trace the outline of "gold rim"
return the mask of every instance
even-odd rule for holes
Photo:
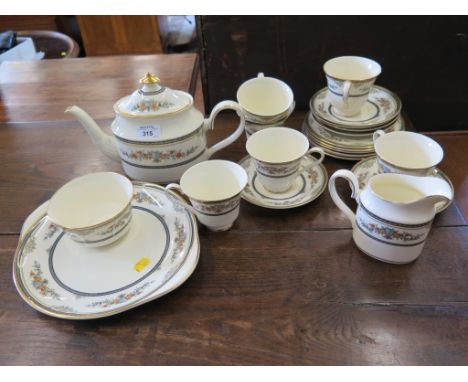
[[[97,223],[91,226],[75,228],[65,226],[57,223],[52,220],[54,219],[49,218],[54,224],[66,230],[73,231],[78,231],[80,232],[86,230],[100,227],[110,222],[123,214],[128,207],[131,203],[133,198],[133,190],[132,188],[132,192],[128,201],[124,207],[116,214],[112,217],[102,222]],[[131,183],[133,184],[133,182],[131,181],[125,176],[119,173],[115,173],[122,177],[123,177]],[[49,200],[52,200],[53,198],[57,193],[60,189],[60,187],[52,196]],[[47,208],[47,212],[49,210],[48,209],[49,205]],[[91,174],[86,174],[89,175]],[[87,175],[82,175],[85,176]]]
[[[92,226],[81,228],[69,228],[58,224],[54,222],[56,225],[68,231],[79,232],[80,232],[101,227],[119,218],[126,213],[126,211],[129,207],[131,204],[131,200],[132,202],[133,194],[130,200],[122,210],[117,214],[105,221]]]
[[[58,318],[73,320],[84,320],[102,318],[107,317],[132,309],[152,300],[145,301],[144,297],[131,304],[105,312],[99,313],[92,313],[82,314],[58,312],[47,308],[35,302],[33,298],[25,292],[20,278],[19,269],[16,265],[18,261],[19,251],[22,247],[25,241],[38,226],[42,221],[48,218],[43,216],[30,226],[32,227],[25,232],[24,232],[18,244],[13,261],[13,281],[16,289],[25,302],[34,309],[46,315]],[[192,237],[188,252],[188,253],[192,250],[192,246],[195,238],[199,241],[198,232],[194,215],[187,208],[186,210],[189,215],[194,234]],[[144,187],[147,186],[151,188],[156,188],[165,191],[164,187],[151,183],[135,181],[131,184]],[[182,284],[179,285],[167,291],[160,296],[156,296],[156,298],[162,297],[165,294],[169,293]],[[178,195],[174,194],[178,200],[182,200]],[[184,262],[181,267],[186,263]]]
[[[233,196],[229,197],[228,198],[215,201],[206,201],[200,200],[193,198],[188,197],[198,203],[203,204],[210,204],[210,205],[222,203],[232,200],[240,196],[246,186],[245,185],[244,187],[240,192]],[[246,185],[248,184],[248,178],[247,181]]]

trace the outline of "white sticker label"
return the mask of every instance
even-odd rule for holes
[[[160,134],[161,134],[159,125],[146,125],[144,126],[139,126],[137,130],[137,137],[140,138],[160,138]]]

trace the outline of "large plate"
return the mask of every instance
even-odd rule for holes
[[[134,198],[132,205],[134,213],[132,226],[127,235],[114,244],[99,248],[89,248],[81,246],[71,240],[45,217],[26,230],[21,240],[15,255],[13,270],[15,284],[22,298],[35,309],[52,316],[71,319],[89,319],[109,316],[134,307],[158,296],[183,267],[187,259],[192,252],[193,243],[198,241],[194,218],[176,197],[159,186],[141,183],[134,183]],[[143,268],[139,264],[146,264]]]
[[[321,125],[320,123],[315,120],[310,112],[305,121],[306,122],[304,127],[307,134],[313,136],[317,142],[317,140],[321,141],[326,144],[331,148],[338,151],[349,152],[359,152],[368,151],[373,152],[374,150],[373,140],[372,136],[364,136],[360,135],[352,136],[346,136],[337,134]],[[404,122],[402,118],[398,118],[393,125],[386,130],[388,132],[404,130]]]

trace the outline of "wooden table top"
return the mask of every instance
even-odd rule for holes
[[[196,271],[179,289],[162,298],[110,318],[90,321],[68,321],[51,318],[35,311],[22,301],[13,284],[11,275],[12,261],[22,223],[30,212],[49,197],[62,184],[78,175],[101,170],[123,172],[119,163],[111,161],[94,146],[82,127],[75,121],[60,121],[61,115],[47,114],[53,122],[30,122],[31,115],[25,111],[26,120],[0,124],[0,150],[2,161],[0,176],[0,278],[0,364],[70,365],[219,364],[322,364],[389,364],[393,365],[424,364],[449,365],[468,363],[468,201],[467,191],[468,133],[434,133],[447,154],[441,167],[455,184],[457,199],[446,211],[437,216],[421,257],[411,264],[399,266],[382,263],[362,254],[353,243],[351,227],[345,217],[333,203],[327,191],[310,204],[291,210],[267,210],[242,201],[240,216],[231,230],[217,234],[200,226],[201,257]],[[222,116],[209,136],[209,143],[217,141],[235,127],[236,119],[227,114]],[[245,156],[245,135],[232,145],[218,153],[215,157],[237,161]],[[338,168],[349,168],[355,163],[326,158],[324,163],[329,175]],[[299,128],[306,113],[297,112],[288,121],[289,126]],[[346,186],[340,182],[342,194],[350,194]],[[39,100],[50,99],[48,94],[41,94]]]
[[[70,116],[63,113],[66,107],[75,104],[86,110],[95,118],[113,118],[113,104],[119,99],[131,93],[139,87],[138,81],[148,71],[157,75],[165,86],[176,89],[193,92],[196,82],[194,77],[198,74],[197,54],[163,55],[117,56],[50,60],[15,62],[4,62],[0,64],[0,122],[17,122],[71,120]]]

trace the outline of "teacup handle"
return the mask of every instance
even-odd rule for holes
[[[357,202],[359,195],[359,183],[357,178],[354,173],[348,170],[339,169],[330,178],[328,185],[329,191],[333,201],[336,205],[347,217],[350,221],[354,229],[355,221],[355,215],[353,211],[345,204],[336,191],[336,187],[335,183],[337,178],[342,178],[347,179],[352,190],[352,196]]]
[[[170,183],[164,188],[168,191],[171,191],[183,198],[181,199],[179,198],[180,203],[184,205],[189,211],[196,215],[196,210],[189,204],[183,200],[182,200],[186,195],[182,190],[182,189],[179,184],[174,183]]]
[[[232,101],[222,101],[215,106],[212,111],[208,119],[204,121],[205,125],[204,130],[212,130],[214,127],[214,121],[218,114],[222,111],[228,109],[236,111],[236,112],[240,119],[240,122],[236,130],[230,135],[221,141],[217,143],[211,147],[207,149],[206,155],[206,159],[208,159],[216,152],[229,145],[239,138],[243,132],[245,127],[245,116],[240,105],[236,102]]]
[[[373,134],[373,142],[375,145],[376,140],[382,136],[386,134],[383,130],[376,130]]]
[[[309,169],[319,165],[323,160],[325,156],[324,150],[319,147],[315,147],[310,149],[309,149],[305,155],[307,155],[313,157],[314,161],[311,163],[307,165],[301,165],[300,168],[299,172],[301,172],[309,170]],[[319,154],[319,158],[318,159],[313,156],[314,152],[315,153]]]
[[[346,106],[348,103],[349,94],[351,86],[351,82],[347,80],[348,81],[345,81],[343,88],[343,101]]]
[[[23,224],[23,225],[20,232],[20,240],[22,239],[25,233],[26,232],[36,223],[41,219],[47,215],[47,210],[49,202],[49,200],[48,200],[42,204],[38,207],[28,216]]]

